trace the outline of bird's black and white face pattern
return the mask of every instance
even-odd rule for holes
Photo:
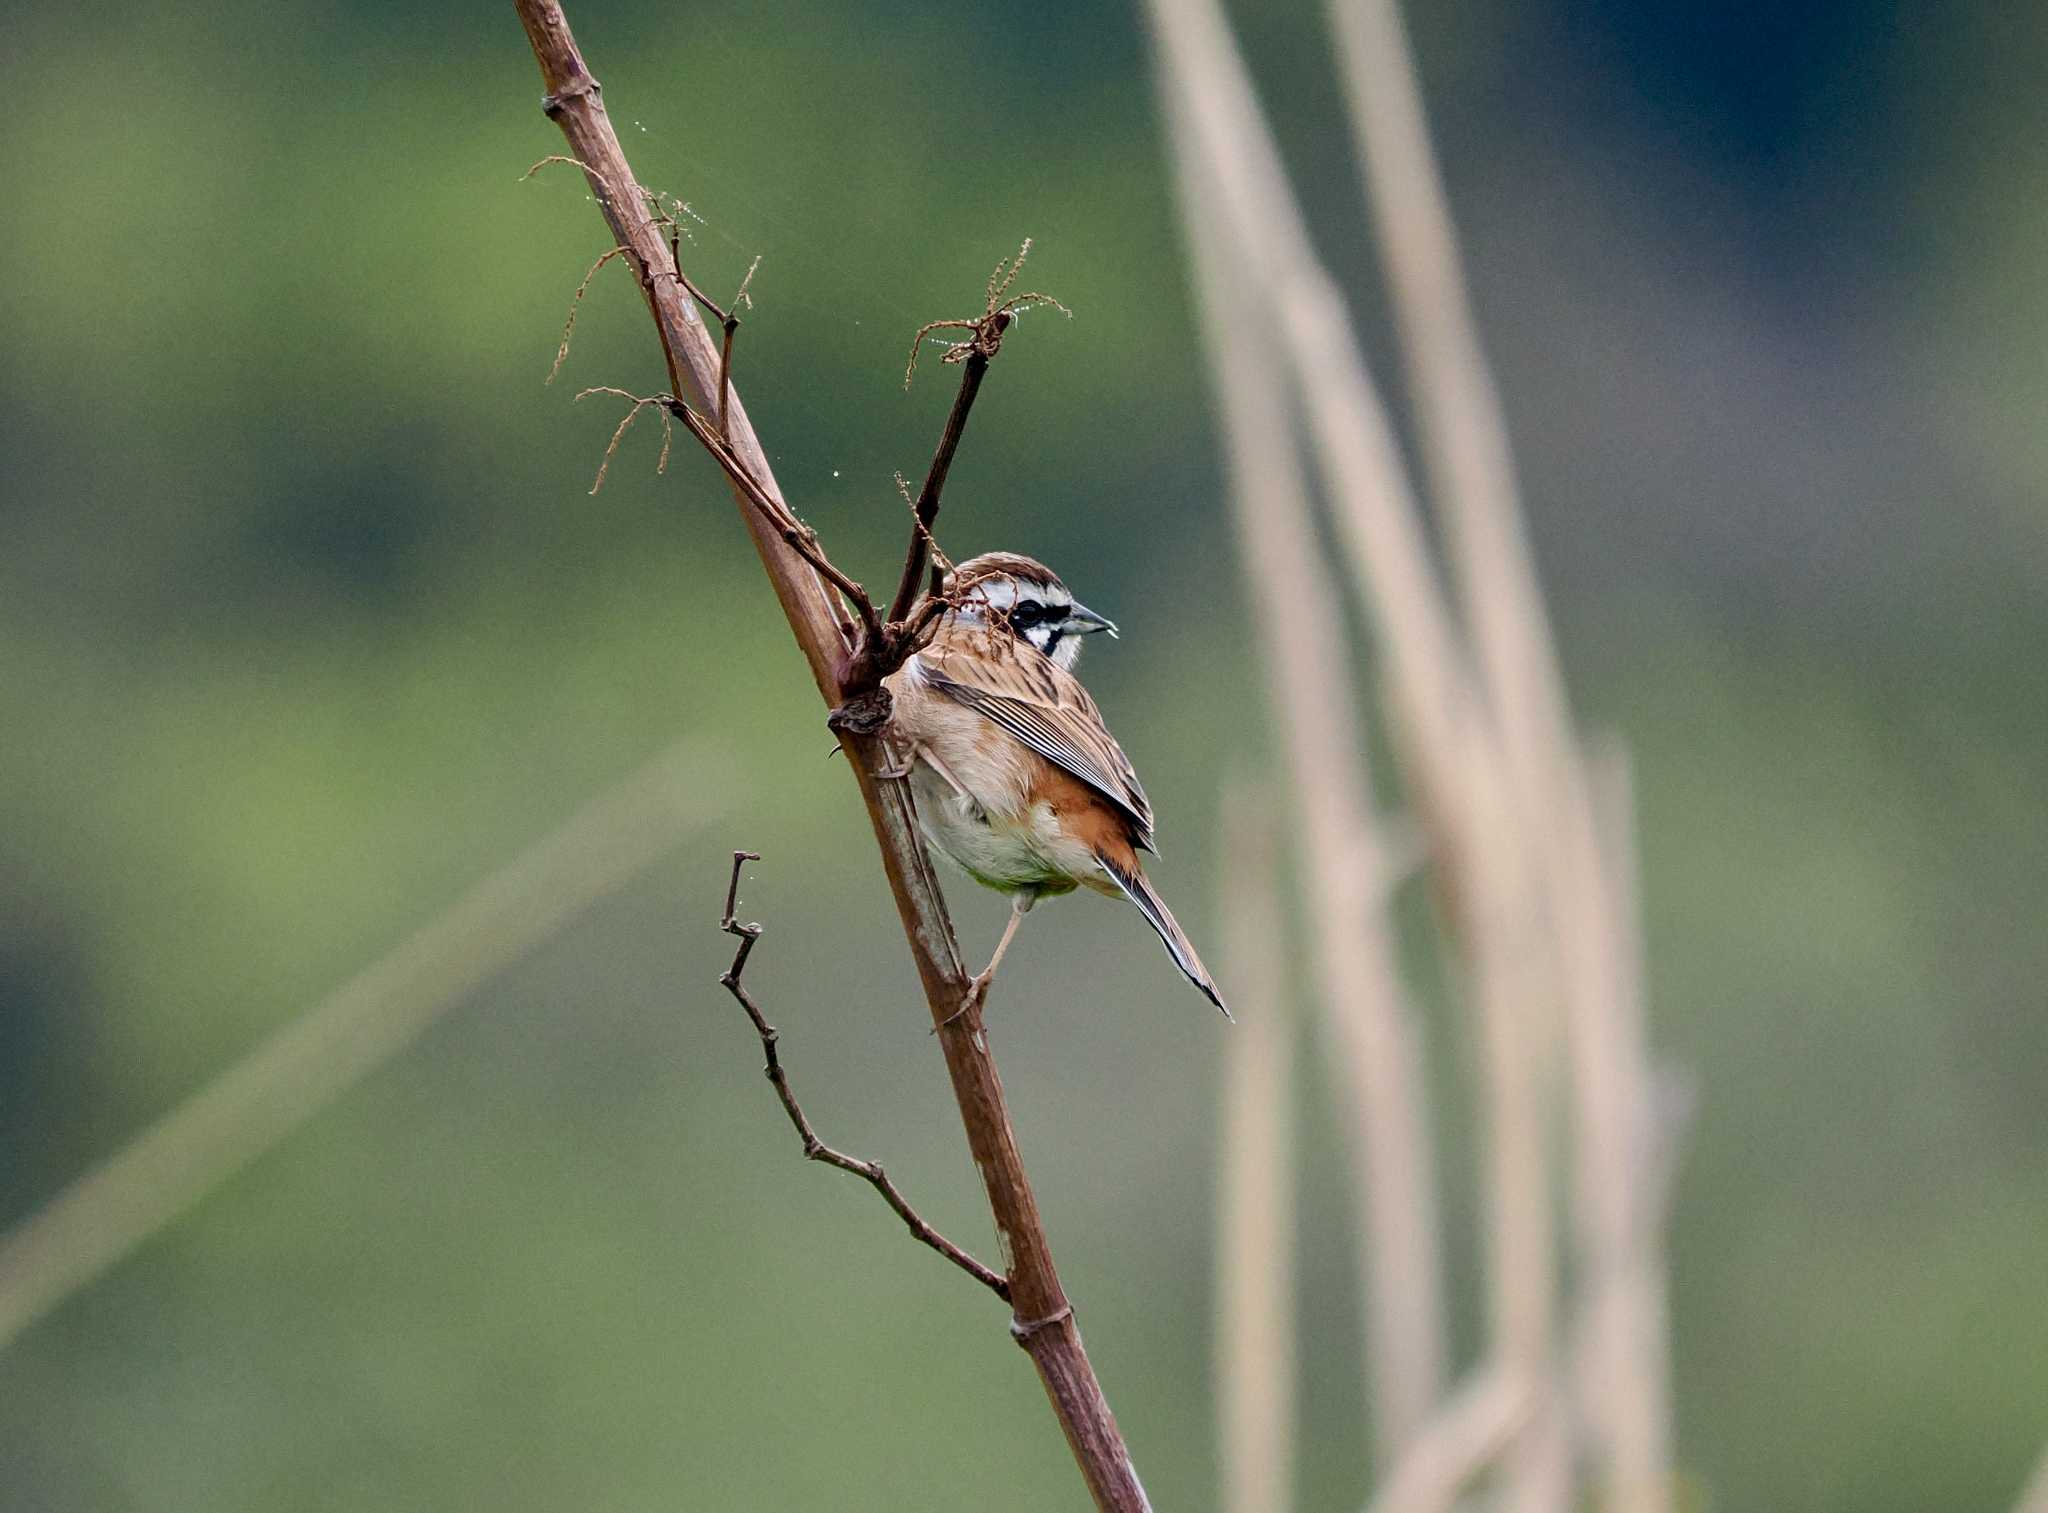
[[[1013,633],[1066,670],[1071,670],[1078,658],[1084,636],[1100,631],[1116,636],[1115,623],[1078,603],[1064,584],[1047,569],[1029,559],[1004,557],[1000,569],[989,559],[978,558],[960,566],[956,577],[967,584],[958,613],[963,623],[979,625],[1006,624]]]

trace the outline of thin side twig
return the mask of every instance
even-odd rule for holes
[[[1011,311],[998,309],[987,317],[985,340],[979,335],[965,359],[961,383],[923,484],[912,506],[913,524],[903,569],[886,617],[891,622],[903,621],[913,606],[933,547],[932,528],[938,514],[941,493],[971,410],[1002,335],[1013,319]]]
[[[595,386],[581,391],[574,397],[579,401],[592,394],[605,394],[630,400],[631,407],[615,429],[604,452],[599,468],[589,493],[594,496],[600,491],[607,475],[609,464],[630,427],[644,408],[654,407],[661,418],[664,436],[662,448],[657,463],[657,474],[664,473],[670,456],[673,432],[667,395],[639,396],[614,386]]]
[[[944,1237],[915,1210],[880,1164],[849,1156],[825,1144],[818,1138],[791,1088],[778,1056],[779,1032],[769,1023],[741,981],[748,957],[764,930],[758,923],[739,923],[736,918],[737,894],[741,871],[746,861],[759,860],[759,853],[735,850],[721,929],[740,940],[732,964],[719,980],[746,1013],[761,1041],[765,1058],[765,1073],[800,1138],[804,1158],[837,1168],[868,1181],[906,1225],[912,1237],[937,1252],[1007,1302],[1011,1296],[1008,1280]]]
[[[725,434],[675,395],[658,396],[665,412],[678,418],[727,474],[746,500],[762,514],[783,541],[847,601],[859,616],[867,647],[881,647],[887,635],[865,586],[831,562],[814,532],[757,480]]]
[[[933,543],[931,529],[939,510],[940,494],[987,368],[999,351],[1004,334],[1021,311],[1038,305],[1050,306],[1071,317],[1072,312],[1055,297],[1038,291],[1012,297],[1007,296],[1033,245],[1027,237],[1014,259],[999,260],[987,284],[984,311],[976,318],[929,321],[915,333],[905,372],[905,388],[909,389],[923,342],[932,332],[945,329],[966,330],[968,337],[947,347],[941,361],[964,366],[961,385],[919,495],[913,505],[913,526],[902,573],[886,619],[899,623],[911,612]]]
[[[741,323],[738,312],[742,305],[753,308],[749,287],[762,261],[760,254],[754,257],[740,283],[733,299],[728,306],[722,307],[708,297],[683,271],[680,264],[680,239],[672,233],[669,246],[674,263],[673,273],[677,281],[719,324],[722,334],[720,350],[718,388],[715,405],[718,434],[722,440],[728,440],[727,403],[730,392],[731,357],[736,333]],[[671,218],[668,223],[673,227],[677,224]]]
[[[628,249],[621,245],[616,245],[593,263],[576,289],[567,315],[555,358],[545,382],[551,385],[569,354],[572,336],[582,300],[599,271],[608,263],[628,253]]]

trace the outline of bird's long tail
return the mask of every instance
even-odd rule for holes
[[[1175,963],[1194,985],[1229,1019],[1234,1021],[1215,984],[1193,945],[1165,903],[1141,871],[1126,871],[1098,858],[1103,870],[1137,907],[1158,934]]]

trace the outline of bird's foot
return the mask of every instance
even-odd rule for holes
[[[965,1016],[973,1015],[977,1017],[986,1001],[988,990],[993,980],[993,966],[970,979],[967,991],[964,995],[959,1006],[952,1013],[935,1025],[931,1033],[936,1034]]]

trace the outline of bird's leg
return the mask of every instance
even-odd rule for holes
[[[915,748],[914,759],[921,759],[941,777],[959,798],[971,805],[978,813],[981,807],[979,803],[960,780],[936,754],[927,747],[920,746]]]
[[[884,779],[897,780],[907,779],[911,776],[922,750],[921,746],[911,743],[901,761],[893,765],[876,769],[876,776]]]
[[[880,770],[877,775],[885,778],[898,779],[908,778],[920,760],[940,776],[959,798],[973,805],[978,811],[980,806],[962,783],[944,762],[928,746],[913,742],[901,764]]]
[[[986,967],[970,980],[968,990],[959,1008],[936,1026],[935,1031],[945,1027],[971,1010],[978,1010],[984,1002],[997,969],[1025,916],[1035,904],[1037,896],[1035,890],[1025,889],[1012,895],[1012,912],[994,953]]]
[[[1027,889],[1012,895],[1012,912],[997,947],[985,969],[973,979],[973,989],[977,995],[985,997],[987,987],[992,981],[998,966],[1012,941],[1025,914],[1029,912],[1036,900],[1036,893]]]

